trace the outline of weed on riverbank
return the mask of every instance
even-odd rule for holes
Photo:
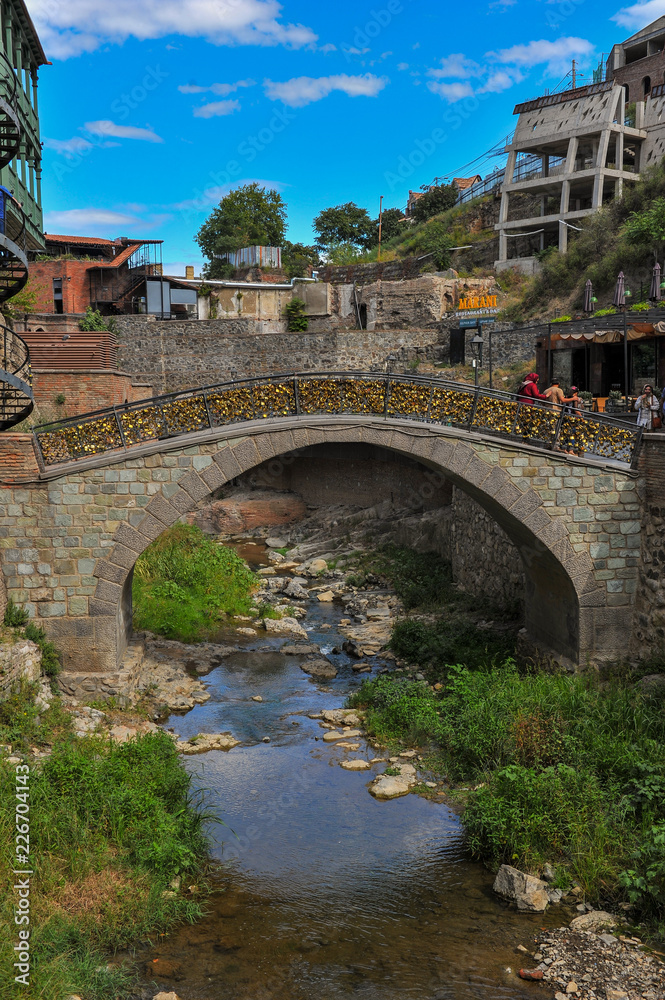
[[[5,759],[0,765],[0,877],[6,888],[0,908],[0,999],[57,1000],[76,993],[88,1000],[129,997],[135,977],[127,971],[109,964],[104,953],[161,935],[179,922],[201,918],[205,887],[206,845],[201,828],[205,818],[190,792],[189,777],[181,764],[171,741],[163,732],[145,735],[120,745],[98,737],[74,737],[57,700],[36,722],[31,690],[25,687],[13,699],[10,706],[16,718],[10,733],[3,702],[2,737],[12,737],[14,752],[17,746],[52,743],[50,756],[31,761],[29,778],[30,912],[30,984],[26,986],[14,982],[18,929],[13,920],[18,897],[10,888],[16,882],[13,849],[15,841],[16,768]],[[189,884],[198,886],[195,894],[186,890]]]
[[[591,901],[609,904],[633,903],[635,914],[663,933],[665,922],[665,697],[642,691],[635,681],[644,671],[619,670],[608,680],[593,674],[570,676],[519,669],[512,657],[515,646],[514,623],[501,621],[502,613],[483,602],[483,612],[494,621],[478,621],[478,602],[452,586],[446,566],[434,553],[425,557],[390,547],[362,558],[367,570],[392,582],[411,614],[394,625],[390,645],[402,662],[412,666],[365,682],[347,704],[366,709],[367,733],[394,748],[417,745],[425,754],[427,764],[447,781],[463,812],[467,841],[472,854],[495,867],[505,862],[535,873],[546,860],[555,866],[562,887],[578,881]],[[648,671],[665,671],[665,663],[651,662]],[[413,679],[416,667],[426,680]]]
[[[593,902],[631,902],[639,916],[655,923],[665,922],[665,713],[662,699],[646,696],[629,681],[601,683],[597,677],[520,673],[511,659],[494,668],[470,670],[462,666],[450,666],[443,689],[434,692],[428,684],[388,674],[364,683],[348,704],[367,708],[367,731],[385,743],[428,747],[433,765],[452,785],[471,784],[475,789],[465,793],[464,819],[468,844],[472,854],[496,866],[505,862],[536,873],[546,860],[558,867],[561,885],[577,880]]]
[[[247,614],[252,604],[252,593],[256,586],[256,578],[247,565],[232,549],[217,544],[192,525],[177,524],[167,530],[148,547],[136,563],[133,584],[134,627],[185,642],[195,642],[206,638],[219,627],[226,615]]]

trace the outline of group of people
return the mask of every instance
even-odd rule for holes
[[[567,396],[556,379],[552,384],[544,393],[540,392],[537,385],[539,377],[535,372],[526,376],[517,393],[518,399],[523,402],[530,403],[539,400],[550,404],[557,410],[572,414],[581,414],[585,408],[576,386],[571,386]],[[656,396],[650,384],[645,384],[640,395],[635,402],[634,407],[638,412],[637,424],[647,431],[658,430],[662,427],[665,420],[665,387],[662,391],[660,398]]]
[[[554,379],[551,385],[544,393],[540,392],[537,385],[539,377],[535,372],[526,376],[517,393],[518,399],[523,402],[532,403],[537,399],[550,404],[557,410],[573,414],[582,412],[584,408],[582,399],[578,394],[577,386],[571,386],[567,396],[560,385],[558,380]]]

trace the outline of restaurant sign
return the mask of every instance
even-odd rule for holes
[[[497,301],[497,295],[477,295],[475,296],[460,297],[455,315],[457,317],[488,317],[497,315],[500,311]]]

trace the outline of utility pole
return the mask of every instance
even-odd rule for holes
[[[380,207],[379,220],[378,249],[377,260],[380,261],[381,259],[381,250],[382,228],[382,203],[384,196],[380,196]]]
[[[572,90],[576,89],[576,61],[574,58],[572,61]]]

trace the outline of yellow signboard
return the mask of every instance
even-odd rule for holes
[[[479,296],[469,296],[465,298],[460,297],[458,307],[458,311],[484,309],[497,309],[497,295],[481,295]]]

